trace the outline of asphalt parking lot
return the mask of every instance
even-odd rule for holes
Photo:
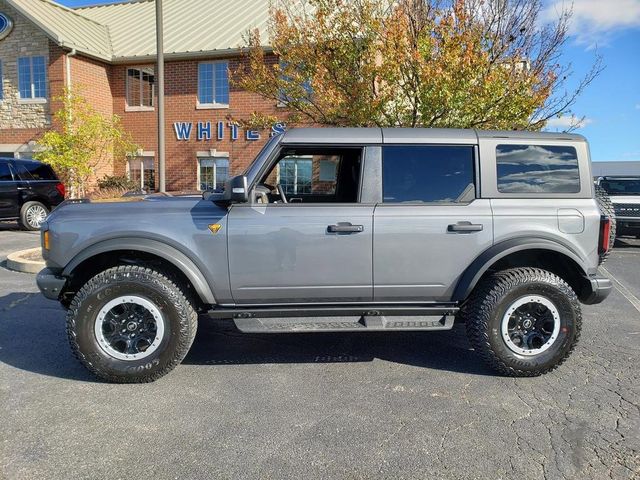
[[[0,264],[0,478],[181,478],[533,478],[640,478],[640,239],[620,241],[605,268],[615,278],[616,290],[604,304],[584,308],[583,334],[577,350],[561,368],[545,376],[531,379],[499,378],[481,364],[469,347],[463,329],[435,333],[247,335],[203,319],[191,353],[173,373],[150,385],[113,385],[97,382],[71,356],[64,333],[64,310],[38,293],[33,276],[9,271]],[[38,246],[38,236],[0,223],[0,263],[12,250]]]

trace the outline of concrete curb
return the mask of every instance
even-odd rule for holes
[[[41,254],[41,248],[40,247],[14,252],[8,255],[6,265],[9,269],[25,273],[30,273],[34,274],[37,273],[45,267],[45,263],[41,256],[36,260],[24,257],[30,257],[37,253]]]

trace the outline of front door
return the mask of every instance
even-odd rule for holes
[[[492,212],[489,199],[476,199],[474,148],[470,146],[423,145],[419,146],[383,146],[383,202],[376,207],[374,215],[374,301],[444,302],[449,301],[458,280],[469,264],[493,242]]]
[[[372,301],[372,266],[373,204],[361,204],[358,197],[363,150],[354,148],[323,148],[284,150],[273,167],[257,185],[253,203],[232,206],[228,215],[228,235],[230,280],[234,301],[239,304],[343,302]]]
[[[0,160],[0,218],[8,218],[17,217],[19,214],[19,195],[17,184],[12,175],[8,162]]]

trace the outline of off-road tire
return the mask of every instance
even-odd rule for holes
[[[84,366],[101,379],[116,383],[139,383],[152,382],[165,375],[179,364],[187,354],[196,334],[197,324],[197,314],[193,304],[182,288],[167,274],[147,267],[127,265],[114,267],[100,273],[89,280],[74,296],[67,314],[67,334],[73,353]],[[94,329],[96,318],[101,308],[111,300],[123,295],[137,295],[145,298],[158,307],[163,316],[165,332],[158,348],[147,357],[136,360],[123,360],[112,357],[103,350],[98,343]]]
[[[542,375],[561,365],[572,352],[580,336],[582,317],[578,298],[569,285],[559,277],[545,270],[527,267],[504,270],[491,275],[479,284],[461,310],[461,315],[465,322],[469,340],[474,349],[489,366],[501,374],[508,376],[528,377]],[[504,314],[513,302],[526,295],[537,295],[545,297],[553,303],[560,314],[560,331],[556,340],[547,350],[533,356],[520,355],[509,349],[501,334],[501,324]]]
[[[595,185],[595,197],[602,214],[608,217],[610,221],[609,249],[604,253],[600,254],[599,263],[601,264],[605,262],[609,255],[614,245],[616,237],[616,221],[615,210],[607,192],[603,188],[598,185]]]
[[[42,209],[48,214],[50,210],[46,206],[40,202],[36,201],[30,201],[25,203],[24,203],[20,210],[19,224],[23,229],[31,231],[36,231],[40,229],[40,225],[36,225],[30,220],[29,211],[35,209]]]

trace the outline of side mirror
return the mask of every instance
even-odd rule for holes
[[[247,177],[243,175],[239,175],[232,178],[227,181],[225,187],[224,198],[230,202],[228,203],[246,203],[249,201],[249,197]]]

